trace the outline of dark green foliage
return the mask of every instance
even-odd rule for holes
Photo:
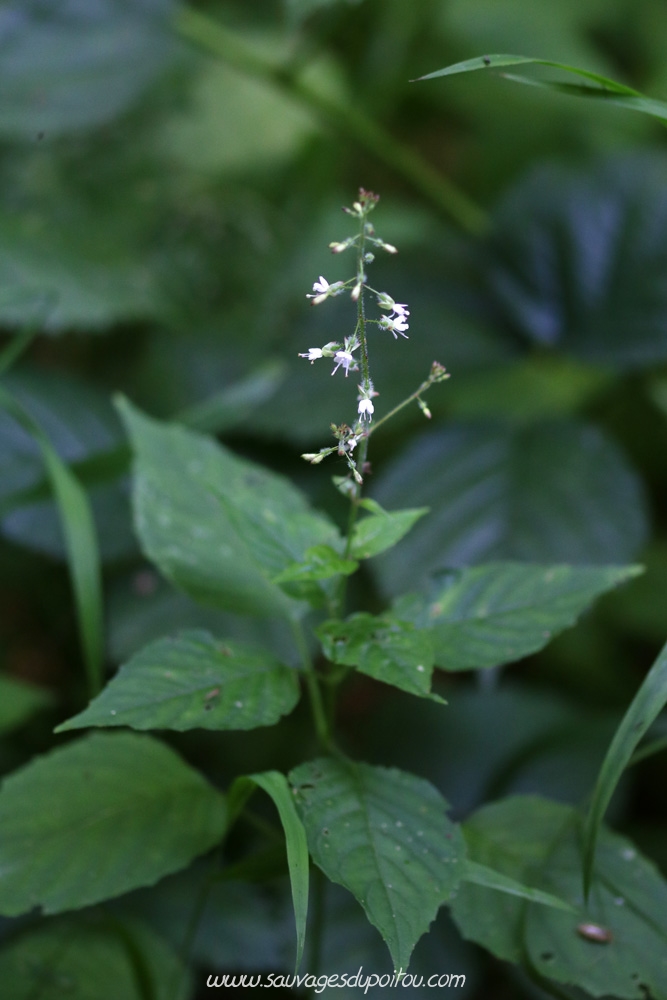
[[[664,154],[667,25],[662,0],[414,0],[206,0],[11,0],[0,9],[0,938],[1,1000],[200,1000],[210,974],[310,975],[309,996],[321,974],[369,974],[367,997],[385,997],[380,975],[465,974],[467,997],[667,999],[665,749],[666,530],[667,160]],[[309,308],[319,276],[346,283],[340,294]],[[363,983],[336,990],[341,1000],[362,994]],[[350,295],[361,269],[367,275],[360,301]],[[372,198],[360,185],[383,196],[366,229]]]

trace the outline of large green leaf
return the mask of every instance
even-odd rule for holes
[[[547,564],[562,563],[588,565],[630,562],[646,537],[646,506],[640,481],[613,444],[598,429],[566,420],[555,420],[528,427],[503,426],[497,422],[460,424],[425,433],[396,458],[374,486],[378,501],[389,508],[418,503],[428,504],[430,511],[398,548],[379,556],[373,566],[385,591],[396,594],[423,584],[430,573],[446,568],[504,559]]]
[[[400,620],[400,616],[376,616],[366,613],[356,613],[343,621],[333,620],[326,621],[317,628],[317,633],[323,645],[324,654],[331,662],[355,667],[361,672],[413,694],[442,701],[438,696],[430,694],[431,680],[434,661],[433,642],[430,630],[416,627],[411,622]]]
[[[171,948],[146,925],[134,920],[120,920],[99,915],[82,917],[63,917],[29,927],[14,938],[0,952],[0,980],[5,1000],[94,1000],[147,1000],[148,995],[153,1000],[187,1000],[191,995],[192,983],[175,949]]]
[[[412,622],[420,629],[429,630],[433,638],[435,663],[446,670],[461,670],[491,667],[514,661],[542,649],[557,633],[574,624],[579,615],[602,593],[641,573],[641,566],[611,567],[544,566],[508,562],[496,563],[454,571],[435,583],[429,596],[407,595],[395,601],[394,610],[397,617]]]
[[[569,902],[575,908],[572,914],[515,898],[479,885],[462,883],[452,906],[453,916],[464,936],[478,942],[502,959],[519,963],[526,960],[541,976],[584,989],[588,994],[639,1000],[648,994],[662,1000],[667,996],[667,934],[664,917],[667,907],[667,885],[653,865],[643,858],[628,840],[602,829],[595,881],[587,908],[583,906],[581,892],[581,849],[578,812],[573,808],[537,798],[511,798],[481,809],[463,825],[470,857],[528,885],[534,885]],[[587,931],[588,926],[598,927],[607,940],[597,941]]]
[[[169,22],[174,6],[173,0],[115,0],[96,4],[62,3],[58,0],[9,0],[3,12],[4,39],[0,57],[0,73],[3,79],[3,100],[0,112],[0,132],[30,137],[42,132],[51,135],[101,124],[112,119],[125,110],[167,65],[174,55],[175,45]]]
[[[202,602],[239,612],[293,617],[299,609],[272,580],[295,562],[303,561],[307,549],[325,544],[337,551],[342,551],[342,539],[332,522],[311,510],[302,494],[282,477],[238,457],[212,440],[177,425],[162,424],[145,416],[124,400],[120,404],[136,453],[136,478],[134,501],[137,529],[145,552],[178,587]],[[291,593],[318,601],[327,590],[328,581],[285,584]]]
[[[288,776],[296,795],[296,804],[304,823],[312,857],[330,880],[346,887],[362,905],[370,922],[379,930],[389,948],[396,968],[407,969],[415,944],[429,926],[441,905],[448,900],[459,881],[464,845],[459,829],[444,816],[448,804],[428,782],[401,771],[338,759],[321,759],[296,767]]]
[[[58,727],[57,732],[90,726],[97,727],[128,726],[135,729],[172,729],[181,731],[196,728],[219,730],[242,730],[272,724],[292,710],[300,695],[296,672],[259,647],[236,641],[220,640],[202,630],[191,630],[160,639],[146,647],[124,664],[98,697],[83,711]]]
[[[152,737],[130,733],[94,733],[51,751],[6,778],[0,791],[0,914],[16,916],[40,905],[47,914],[74,909],[123,894],[133,888],[152,884],[163,876],[186,866],[191,860],[217,843],[225,831],[226,814],[224,798],[196,771],[185,764],[176,753]]]
[[[623,772],[628,765],[635,749],[644,735],[667,703],[667,645],[662,651],[644,680],[627,710],[614,736],[604,760],[593,794],[584,831],[584,890],[588,892],[593,871],[596,840],[602,819]]]
[[[99,331],[114,323],[165,315],[173,301],[171,293],[179,285],[173,276],[181,270],[178,255],[167,233],[161,233],[159,253],[156,232],[161,223],[166,190],[152,158],[138,143],[136,131],[129,127],[112,141],[110,134],[95,141],[44,146],[25,145],[4,160],[0,195],[0,288],[12,291],[0,295],[0,318],[5,326],[23,329],[26,323],[51,334],[77,328],[88,333]],[[166,256],[172,280],[169,286],[161,282],[161,262]]]
[[[667,286],[662,278],[667,264],[667,250],[661,235],[667,223],[667,197],[664,183],[666,164],[664,157],[653,154],[603,160],[583,171],[561,166],[540,166],[520,181],[499,204],[484,266],[493,299],[506,323],[528,341],[567,352],[582,359],[623,368],[643,367],[667,359]]]

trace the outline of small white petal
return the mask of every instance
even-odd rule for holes
[[[307,353],[300,353],[299,356],[307,359],[313,363],[314,361],[323,357],[323,350],[319,348],[310,348]]]

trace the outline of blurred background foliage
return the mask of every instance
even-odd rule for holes
[[[514,792],[534,792],[577,804],[586,796],[615,723],[667,635],[667,159],[664,127],[650,118],[509,83],[490,73],[411,84],[420,75],[483,52],[509,52],[559,60],[609,75],[658,98],[667,94],[667,10],[662,0],[266,0],[211,0],[180,7],[171,0],[8,0],[0,11],[0,318],[5,348],[34,336],[3,384],[38,423],[90,493],[104,560],[108,669],[174,626],[204,625],[231,635],[265,634],[277,650],[286,641],[275,626],[204,611],[160,581],[141,559],[131,526],[128,449],[110,397],[120,390],[150,413],[222,435],[230,446],[289,475],[342,523],[346,508],[329,481],[336,466],[306,467],[298,454],[328,444],[329,423],[352,419],[356,388],[296,354],[348,333],[349,304],[338,299],[312,311],[304,298],[316,276],[347,277],[347,262],[326,249],[350,231],[341,209],[361,185],[382,194],[375,227],[401,254],[375,263],[371,282],[412,307],[410,341],[371,344],[379,416],[415,388],[437,358],[453,377],[430,397],[430,425],[415,406],[373,440],[373,493],[385,507],[430,505],[431,515],[359,582],[356,595],[367,610],[378,610],[401,588],[418,586],[434,571],[499,558],[587,564],[643,562],[647,573],[611,596],[546,650],[486,684],[451,674],[438,688],[451,703],[446,710],[406,699],[359,675],[345,691],[340,719],[350,748],[372,762],[405,766],[437,783],[460,817],[483,801]],[[0,764],[5,773],[52,743],[51,726],[85,700],[61,530],[36,442],[9,414],[0,413],[0,646]],[[278,968],[286,959],[291,922],[268,898],[228,883],[194,949],[205,968]],[[301,757],[306,721],[299,712],[268,732],[172,737],[178,748],[219,782],[256,768],[293,766]],[[663,754],[634,768],[615,800],[612,819],[667,869]],[[541,996],[507,969],[466,948],[444,917],[420,947],[424,968],[466,970],[482,996]],[[194,882],[177,876],[133,901],[133,912],[176,939]],[[333,969],[374,933],[341,894],[324,952]]]

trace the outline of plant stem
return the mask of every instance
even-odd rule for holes
[[[417,390],[407,397],[381,418],[372,425],[366,432],[366,439],[374,433],[384,424],[404,408],[412,402],[420,398],[423,393],[436,383],[435,379],[429,378],[420,385]]]
[[[258,54],[221,25],[203,13],[184,6],[177,12],[175,26],[182,37],[217,56],[243,72],[269,82],[312,110],[347,138],[351,138],[409,183],[417,193],[466,232],[478,236],[488,228],[488,216],[475,202],[407,145],[402,144],[358,107],[337,101],[318,92],[287,67],[276,65]]]
[[[316,733],[318,740],[323,748],[328,752],[333,751],[333,742],[325,709],[321,690],[317,679],[301,624],[294,620],[292,627],[295,640],[300,656]]]

